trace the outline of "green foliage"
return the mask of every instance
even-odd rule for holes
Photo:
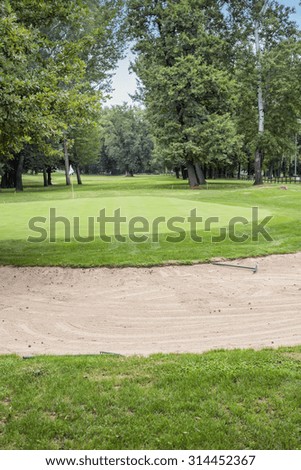
[[[120,172],[132,175],[135,173],[149,170],[153,147],[153,143],[148,122],[144,111],[138,108],[130,107],[125,104],[121,106],[116,106],[105,110],[103,114],[102,125],[103,151],[102,155],[103,165],[108,159],[107,166],[112,166],[117,168]]]
[[[244,137],[244,146],[253,154],[256,148],[261,148],[264,155],[264,168],[269,168],[271,172],[276,170],[275,163],[279,162],[278,167],[283,157],[289,159],[295,152],[295,139],[300,130],[299,118],[301,114],[300,61],[301,44],[300,39],[300,32],[297,25],[291,18],[294,9],[285,7],[278,2],[267,2],[268,7],[264,15],[260,15],[264,2],[256,0],[242,3],[238,1],[227,2],[228,23],[227,41],[232,47],[232,58],[231,62],[234,75],[238,84],[238,94],[239,98],[237,110],[239,131]],[[264,131],[261,136],[258,132],[258,95],[259,73],[263,95]],[[261,51],[259,56],[255,56],[255,42],[254,33],[256,24],[260,19],[260,47]]]
[[[70,159],[71,163],[75,163],[77,165],[89,165],[94,163],[98,161],[100,156],[101,134],[101,128],[99,124],[95,123],[94,125],[91,124],[80,127],[76,127],[71,131],[72,144],[70,152]]]
[[[135,0],[130,0],[128,4],[129,12],[129,30],[136,42],[134,49],[138,54],[134,69],[141,80],[143,97],[145,101],[156,138],[157,153],[161,153],[165,161],[169,160],[174,164],[191,161],[205,163],[217,161],[225,155],[239,152],[242,143],[236,128],[236,121],[234,117],[236,85],[228,71],[226,49],[222,34],[224,26],[223,19],[218,2],[198,0],[181,0],[177,2],[154,2],[147,0],[139,3]]]
[[[135,42],[134,50],[138,53],[133,67],[140,79],[140,96],[145,102],[156,139],[156,156],[171,167],[189,161],[220,167],[247,162],[247,157],[260,148],[265,158],[265,168],[271,167],[272,162],[290,158],[295,150],[295,138],[300,126],[298,119],[301,115],[300,62],[300,33],[297,25],[290,19],[294,9],[285,7],[278,2],[266,2],[259,0],[243,2],[236,0],[216,2],[208,0],[185,0],[161,2],[128,0],[128,29]],[[259,125],[258,97],[259,83],[263,91],[264,133],[258,132]],[[261,52],[255,53],[255,28],[259,31]],[[268,9],[262,10],[265,3]]]
[[[30,0],[7,0],[1,2],[0,34],[2,39],[0,45],[1,84],[0,145],[0,158],[4,161],[13,156],[19,162],[19,156],[26,144],[37,149],[36,158],[44,156],[48,159],[60,152],[62,139],[74,138],[76,129],[80,129],[79,133],[98,122],[101,100],[109,84],[110,74],[121,54],[122,3],[118,0],[74,0],[67,2],[60,0],[53,2]],[[82,138],[79,134],[77,141]]]
[[[53,83],[54,74],[48,69],[41,75],[41,69],[36,65],[39,53],[39,38],[36,32],[19,23],[8,2],[2,2],[2,14],[0,18],[0,34],[1,38],[0,49],[1,82],[0,133],[0,158],[12,156],[13,154],[22,150],[23,146],[34,141],[40,144],[53,135],[57,126],[49,107],[49,101],[51,97],[51,87]]]
[[[125,8],[122,0],[54,0],[2,0],[0,23],[0,161],[5,164],[4,174],[21,170],[24,148],[38,149],[34,159],[53,164],[62,150],[62,141],[68,140],[69,155],[79,163],[96,162],[99,149],[92,149],[93,141],[97,146],[100,105],[110,87],[111,73],[122,54],[125,40],[124,22],[127,14],[127,33],[134,42],[136,57],[133,67],[140,79],[140,97],[145,103],[147,115],[119,107],[112,111],[112,119],[105,115],[102,162],[107,169],[132,172],[150,169],[150,152],[154,154],[157,165],[172,167],[185,164],[192,168],[228,168],[232,169],[239,164],[251,171],[250,157],[259,147],[264,155],[264,168],[271,172],[292,171],[291,161],[296,151],[296,137],[300,131],[301,102],[300,69],[300,31],[290,16],[293,10],[276,1],[255,0],[244,2],[239,1],[185,0],[159,2],[151,0],[128,0]],[[258,132],[258,95],[259,83],[263,92],[265,132]],[[255,53],[254,30],[259,30],[260,50]],[[89,151],[84,154],[81,143],[90,140]],[[149,121],[153,136],[149,137]],[[262,13],[264,3],[269,7]],[[71,148],[75,141],[78,149]]]

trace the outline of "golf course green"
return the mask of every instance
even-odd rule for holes
[[[289,185],[289,191],[282,191],[276,186],[254,188],[250,182],[240,181],[210,181],[204,189],[197,191],[188,190],[186,181],[177,180],[171,176],[137,176],[133,178],[85,176],[83,186],[64,187],[63,174],[54,174],[54,186],[42,189],[40,175],[25,177],[25,191],[21,194],[6,190],[0,191],[0,237],[1,243],[0,264],[31,265],[86,266],[152,265],[171,262],[186,263],[209,260],[213,257],[235,258],[297,251],[300,247],[300,205],[301,185]],[[254,229],[262,222],[264,230],[254,235]]]

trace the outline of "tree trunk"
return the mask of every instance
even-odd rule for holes
[[[43,166],[43,183],[44,187],[47,187],[48,185],[47,172],[45,166]]]
[[[15,187],[17,192],[19,192],[23,191],[23,187],[22,176],[24,162],[25,156],[26,155],[22,152],[21,152],[18,157],[18,161],[16,171],[16,180]]]
[[[198,162],[197,164],[196,162],[195,167],[195,171],[200,185],[205,185],[206,183],[205,177],[203,172]]]
[[[198,188],[199,186],[199,181],[196,172],[194,164],[192,162],[188,162],[187,164],[187,168],[188,174],[189,184],[191,188]]]
[[[50,166],[48,167],[47,168],[47,185],[50,185],[51,187],[52,183],[52,171]]]
[[[186,167],[183,165],[181,165],[181,170],[182,178],[183,180],[187,180],[188,176],[188,172]]]
[[[76,170],[77,182],[80,186],[82,183],[80,171],[80,167],[78,163],[75,167]]]
[[[298,167],[298,134],[296,134],[295,139],[295,147],[296,147],[294,159],[294,175],[292,175],[296,177],[298,173],[297,171]]]
[[[13,170],[6,170],[1,179],[1,188],[6,189],[15,187],[15,171]]]
[[[70,177],[69,172],[70,168],[68,150],[67,145],[67,141],[65,137],[63,142],[64,146],[64,155],[65,165],[65,169],[66,185],[71,185]]]
[[[7,173],[5,172],[1,177],[1,182],[0,187],[3,189],[7,187]]]
[[[214,171],[212,166],[210,165],[208,169],[208,178],[210,179],[214,179],[215,177]]]
[[[271,178],[272,178],[274,173],[273,168],[272,164],[271,166],[270,164],[268,172],[268,177]]]
[[[255,24],[255,41],[257,62],[258,80],[257,94],[258,102],[258,131],[259,143],[256,150],[255,155],[255,185],[261,185],[263,181],[262,178],[262,160],[263,152],[261,146],[261,138],[264,133],[265,118],[263,93],[262,80],[261,52],[259,35],[260,23],[258,20]],[[266,0],[261,13],[262,14],[267,6],[268,2]]]
[[[253,178],[254,169],[253,168],[253,161],[251,153],[248,150],[247,153],[247,177],[249,181],[252,177]]]
[[[255,158],[255,180],[254,185],[260,185],[263,183],[262,174],[262,153],[260,149],[258,148],[256,149]]]

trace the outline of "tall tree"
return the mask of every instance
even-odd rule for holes
[[[74,165],[75,170],[78,184],[82,184],[81,173],[81,169],[85,166],[94,164],[99,161],[100,156],[101,134],[101,129],[100,124],[96,124],[92,125],[90,124],[81,127],[77,127],[72,130],[71,136],[73,144],[72,144],[70,152],[70,158],[72,165]]]
[[[151,135],[148,121],[143,110],[125,105],[116,106],[105,110],[103,114],[102,125],[103,125],[102,134],[103,142],[105,150],[103,154],[109,162],[114,162],[116,168],[127,176],[133,176],[134,173],[146,171],[150,168],[153,146],[153,140]]]
[[[223,36],[225,28],[221,7],[224,2],[209,0],[183,0],[162,2],[155,0],[128,0],[129,31],[135,41],[134,49],[138,55],[133,67],[141,82],[141,93],[147,108],[153,128],[159,152],[176,165],[184,161],[187,167],[191,187],[195,187],[205,182],[201,167],[207,162],[225,155],[240,146],[240,138],[237,134],[236,123],[233,115],[235,90],[235,82],[228,71],[226,48]]]
[[[299,82],[300,58],[300,35],[297,26],[291,18],[294,9],[283,6],[280,2],[268,0],[250,0],[242,2],[235,0],[229,0],[226,19],[228,24],[228,43],[232,46],[231,58],[230,62],[239,85],[239,104],[237,109],[239,118],[239,130],[245,137],[245,145],[254,155],[254,162],[255,184],[262,184],[263,162],[276,155],[280,155],[291,151],[300,113],[300,86]]]

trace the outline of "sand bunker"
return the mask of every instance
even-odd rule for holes
[[[199,353],[216,348],[250,348],[273,347],[301,344],[301,253],[289,255],[280,255],[263,258],[241,260],[232,262],[247,266],[260,266],[256,275],[250,271],[211,265],[171,266],[151,268],[96,269],[28,268],[0,267],[0,354],[16,353],[20,355],[55,354],[98,354],[102,352],[109,352],[127,355],[148,355],[154,353]]]

